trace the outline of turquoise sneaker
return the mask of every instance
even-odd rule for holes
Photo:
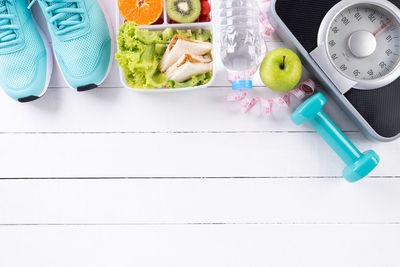
[[[105,80],[111,67],[112,61],[112,55],[111,26],[102,9],[97,0],[32,0],[29,8],[36,2],[38,2],[46,19],[52,40],[54,53],[65,80],[70,87],[82,91],[89,90],[95,88]]]
[[[10,97],[21,102],[27,102],[40,98],[45,92],[49,83],[52,71],[52,52],[44,34],[37,28],[30,12],[27,8],[28,2],[25,0],[0,0],[0,86]]]

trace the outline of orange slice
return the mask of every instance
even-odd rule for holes
[[[136,25],[149,25],[155,22],[159,19],[163,12],[163,0],[118,0],[118,4],[120,12],[125,19],[136,23]]]

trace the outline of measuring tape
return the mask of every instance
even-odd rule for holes
[[[251,96],[249,92],[243,91],[234,91],[230,93],[226,96],[225,101],[230,102],[240,102],[241,106],[241,113],[246,114],[252,109],[260,102],[261,111],[264,115],[268,116],[272,115],[273,109],[275,109],[277,113],[281,113],[285,110],[289,109],[291,105],[291,96],[293,96],[297,99],[301,101],[310,96],[315,92],[316,86],[315,82],[311,78],[298,84],[298,86],[292,90],[288,92],[282,97],[267,98],[259,96]]]

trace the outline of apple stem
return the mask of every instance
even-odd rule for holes
[[[285,67],[285,60],[286,56],[283,56],[283,60],[281,66],[282,71]]]

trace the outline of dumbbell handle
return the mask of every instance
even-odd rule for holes
[[[309,120],[309,122],[311,125],[321,136],[338,155],[342,158],[345,163],[349,165],[356,161],[360,158],[362,154],[344,134],[326,114],[324,111],[320,111],[314,118]]]
[[[346,180],[350,182],[355,182],[365,177],[378,166],[380,160],[378,155],[372,150],[366,151],[365,153],[361,153],[343,133],[332,121],[325,113],[322,109],[327,100],[321,93],[318,93],[306,101],[293,113],[292,120],[295,124],[300,125],[308,121],[312,126],[329,145],[343,160],[347,165],[343,171],[343,175]]]

